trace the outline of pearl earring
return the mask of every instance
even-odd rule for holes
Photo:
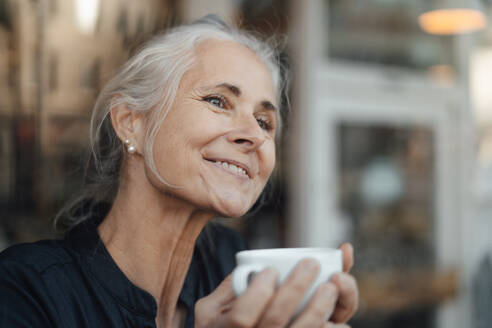
[[[131,144],[130,140],[125,138],[124,143],[127,148],[128,153],[131,154],[135,153],[136,149],[136,147],[132,145]]]

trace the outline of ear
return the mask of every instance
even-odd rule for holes
[[[125,140],[129,140],[129,144],[135,147],[135,153],[142,154],[143,152],[144,131],[145,127],[143,114],[128,108],[126,104],[120,104],[111,108],[110,115],[112,125],[115,131],[122,143],[125,143]]]

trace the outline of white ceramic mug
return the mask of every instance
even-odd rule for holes
[[[268,267],[274,268],[277,272],[278,276],[278,286],[280,286],[290,273],[298,262],[306,258],[311,258],[318,261],[320,269],[319,274],[306,293],[295,314],[296,315],[304,308],[315,291],[321,284],[328,281],[334,272],[342,272],[342,253],[340,249],[326,248],[278,248],[276,249],[266,249],[242,251],[236,254],[237,267],[234,269],[232,277],[232,285],[236,296],[241,295],[247,288],[253,276]]]

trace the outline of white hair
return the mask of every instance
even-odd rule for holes
[[[182,77],[192,66],[196,59],[195,50],[199,44],[207,40],[223,40],[236,42],[252,50],[263,62],[269,71],[276,91],[277,104],[281,104],[281,93],[283,89],[278,53],[269,44],[250,34],[229,26],[215,16],[207,16],[191,24],[174,28],[164,34],[156,36],[142,46],[138,52],[127,61],[113,78],[109,80],[100,93],[95,104],[91,120],[90,137],[91,157],[90,164],[97,174],[86,187],[86,192],[67,205],[58,214],[54,224],[59,225],[58,219],[62,218],[66,221],[64,225],[69,228],[90,216],[84,208],[93,203],[105,202],[112,203],[118,187],[119,171],[124,155],[124,147],[111,125],[109,112],[116,106],[123,104],[131,110],[148,114],[148,125],[143,152],[145,160],[153,174],[162,182],[169,185],[159,174],[154,161],[153,150],[154,140],[162,123],[174,102]],[[280,113],[277,122],[281,122]]]

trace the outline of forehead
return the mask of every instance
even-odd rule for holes
[[[238,86],[242,90],[244,94],[268,99],[273,102],[275,99],[275,93],[272,78],[268,69],[262,60],[251,50],[245,46],[232,41],[216,40],[206,40],[195,48],[196,61],[190,70],[184,75],[182,80],[183,86],[194,87],[201,85],[214,85],[222,83],[227,83]]]

